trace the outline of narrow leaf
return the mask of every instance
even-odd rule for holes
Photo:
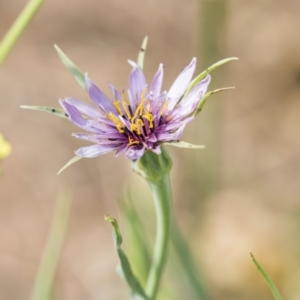
[[[57,201],[55,213],[49,236],[39,268],[35,283],[32,300],[52,300],[52,291],[56,272],[58,263],[60,256],[63,244],[67,227],[69,214],[71,203],[71,196],[64,194],[59,196]]]
[[[67,114],[61,109],[54,108],[50,107],[41,106],[37,106],[21,105],[20,107],[24,109],[35,110],[50,113],[54,115],[62,118],[69,119]]]
[[[165,142],[164,144],[171,146],[173,146],[181,148],[198,149],[202,149],[206,147],[203,145],[195,145],[182,141],[176,141],[174,142]]]
[[[76,80],[81,86],[82,88],[86,89],[85,78],[85,77],[81,70],[70,60],[60,48],[56,45],[54,45],[55,48],[59,56],[63,63],[72,74]]]
[[[225,87],[227,88],[222,88],[207,92],[203,97],[200,102],[196,112],[195,115],[196,115],[200,112],[201,112],[209,97],[210,97],[214,94],[222,91],[231,90],[235,88],[233,87]]]
[[[74,163],[80,160],[81,158],[82,160],[82,157],[76,156],[74,157],[70,160],[58,171],[57,175],[59,175],[61,173],[67,168]]]
[[[230,58],[224,59],[219,61],[208,68],[200,74],[195,78],[193,79],[185,92],[184,97],[190,92],[193,87],[197,85],[197,83],[198,83],[214,70],[219,67],[229,62],[234,60],[238,60],[238,58],[236,57],[232,57]]]
[[[264,278],[269,286],[270,289],[273,295],[275,300],[282,300],[282,298],[277,289],[275,285],[269,276],[265,271],[260,265],[257,261],[252,253],[250,253],[251,256],[254,263],[258,269],[261,274]]]
[[[144,65],[144,61],[146,48],[147,48],[148,36],[145,36],[142,43],[141,48],[138,55],[137,62],[138,65],[141,70],[143,70]]]
[[[146,296],[144,291],[136,277],[135,277],[133,273],[129,262],[124,252],[121,247],[122,242],[122,238],[116,219],[115,219],[108,215],[107,214],[104,218],[107,222],[111,223],[113,227],[113,235],[114,245],[120,261],[120,265],[122,276],[127,283],[131,289],[131,299],[147,300],[147,296]]]

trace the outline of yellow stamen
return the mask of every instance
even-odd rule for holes
[[[130,128],[132,132],[135,131],[136,131],[139,136],[141,133],[140,127],[136,124],[132,123]]]
[[[150,129],[153,128],[154,124],[153,126],[154,119],[153,115],[149,112],[148,112],[142,116],[149,121],[149,127]]]
[[[121,116],[123,116],[124,115],[121,109],[120,104],[121,104],[120,100],[118,100],[113,103],[115,107]]]
[[[124,130],[125,126],[118,117],[116,117],[111,111],[110,113],[105,116],[113,122],[120,133],[124,133],[126,131]]]
[[[130,137],[129,138],[129,145],[138,144],[139,144],[139,141],[136,141]]]
[[[123,97],[122,103],[128,119],[131,120],[132,118],[129,108],[129,100],[125,91],[123,89],[122,94],[122,99]]]

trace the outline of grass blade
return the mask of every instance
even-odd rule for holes
[[[254,263],[258,269],[261,274],[264,278],[269,286],[270,289],[273,295],[275,300],[282,300],[282,298],[277,289],[275,285],[269,276],[265,271],[260,265],[257,261],[252,253],[250,253],[252,259]]]

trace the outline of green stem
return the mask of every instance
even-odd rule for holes
[[[11,27],[7,32],[0,44],[0,66],[4,60],[18,39],[25,29],[36,13],[44,1],[45,0],[30,0],[15,21]]]
[[[170,186],[169,173],[165,173],[158,181],[154,182],[148,181],[153,196],[156,214],[157,229],[156,230],[156,237],[152,262],[146,286],[146,294],[150,300],[154,300],[156,296],[159,284],[164,267],[166,262],[167,254],[167,248],[169,240],[172,220],[172,199]]]
[[[156,213],[156,220],[157,224],[156,233],[156,237],[153,256],[145,291],[149,300],[154,300],[156,296],[159,284],[167,257],[167,248],[170,236],[172,217],[172,200],[169,176],[170,171],[172,167],[172,161],[164,147],[161,147],[161,155],[157,155],[151,151],[147,151],[138,161],[132,161],[132,166],[133,170],[147,181],[150,187],[153,196]]]

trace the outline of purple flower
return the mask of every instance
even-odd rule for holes
[[[193,119],[201,100],[207,89],[210,79],[209,75],[192,88],[188,94],[184,95],[191,81],[196,65],[196,58],[193,58],[189,65],[181,72],[172,85],[168,92],[161,92],[163,77],[163,65],[160,64],[158,70],[154,76],[151,83],[147,85],[143,72],[135,63],[130,62],[133,67],[129,77],[129,89],[121,92],[109,83],[115,101],[110,100],[86,75],[85,82],[88,93],[97,108],[74,98],[67,98],[59,102],[72,122],[90,133],[74,133],[73,136],[95,143],[89,146],[78,149],[75,154],[80,157],[95,157],[116,150],[115,157],[124,152],[126,157],[132,160],[138,159],[148,150],[161,154],[161,143],[177,141],[184,129],[185,125]]]

